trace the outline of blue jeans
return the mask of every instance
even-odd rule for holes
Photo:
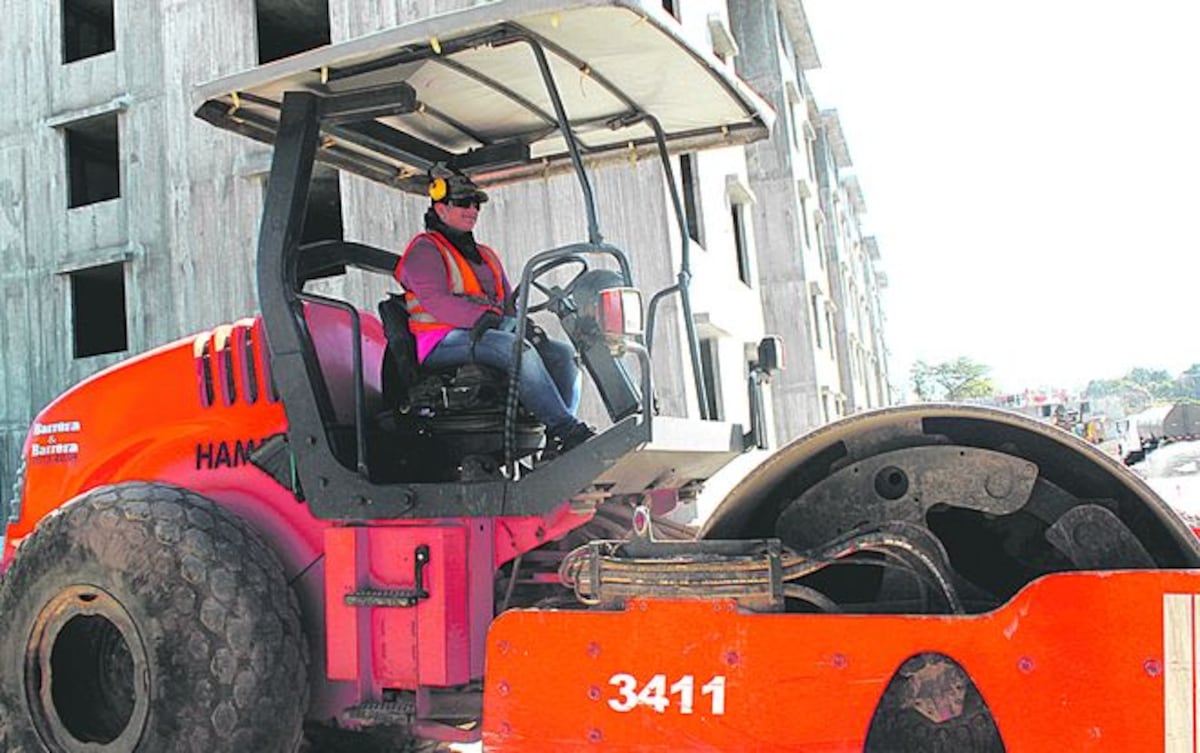
[[[526,342],[518,378],[518,396],[524,407],[543,423],[551,434],[558,434],[575,424],[581,389],[581,375],[575,359],[575,351],[571,345],[546,338],[537,349]],[[507,374],[512,362],[515,333],[495,329],[486,331],[472,348],[469,330],[455,328],[427,356],[423,365],[432,368],[443,368],[474,362],[497,369]]]

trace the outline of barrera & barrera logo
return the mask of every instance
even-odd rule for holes
[[[38,462],[69,462],[77,458],[80,451],[80,444],[72,441],[60,441],[59,436],[81,433],[82,427],[81,422],[76,420],[69,420],[46,423],[35,422],[32,431],[34,438],[30,445],[30,460]]]

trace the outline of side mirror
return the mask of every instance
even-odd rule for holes
[[[784,353],[782,337],[777,336],[766,336],[757,345],[757,359],[749,364],[748,387],[750,411],[750,431],[743,436],[744,447],[748,449],[754,447],[766,450],[768,446],[766,410],[764,404],[764,386],[775,372],[784,368]]]
[[[758,343],[756,368],[768,376],[785,368],[785,357],[782,337],[777,336],[766,336]]]

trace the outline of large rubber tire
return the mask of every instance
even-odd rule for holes
[[[968,696],[968,705],[961,716],[940,724],[931,721],[913,709],[900,709],[870,730],[863,753],[1005,753],[1005,747],[988,711],[972,704]]]
[[[48,517],[20,548],[0,587],[0,748],[10,753],[139,753],[288,752],[297,750],[307,701],[306,656],[298,603],[285,579],[282,564],[262,538],[237,517],[193,492],[163,485],[133,483],[94,489]]]
[[[892,679],[882,696],[871,723],[863,753],[1005,753],[1005,745],[991,712],[975,684],[962,668],[944,655],[928,653],[911,658]],[[958,672],[963,692],[961,714],[937,723],[919,712],[911,700],[905,701],[905,667],[915,670],[925,666],[935,666],[952,664]]]

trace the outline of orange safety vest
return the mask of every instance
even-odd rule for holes
[[[482,244],[477,244],[482,257],[492,273],[496,290],[494,295],[485,292],[470,263],[440,232],[430,231],[415,236],[406,249],[396,272],[398,280],[402,274],[403,260],[415,245],[424,238],[431,241],[441,254],[446,268],[448,287],[451,294],[481,305],[503,309],[503,271],[498,256],[491,248]],[[408,313],[410,330],[415,333],[455,329],[453,325],[437,321],[432,314],[423,307],[417,297],[412,292],[405,290],[405,305]]]

